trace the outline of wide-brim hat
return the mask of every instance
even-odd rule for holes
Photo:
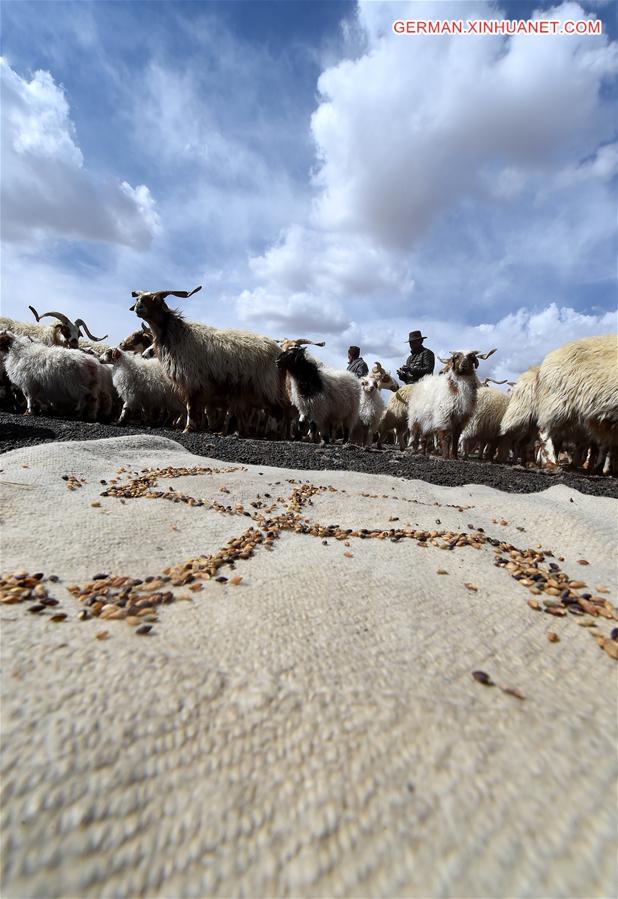
[[[416,330],[409,332],[408,342],[416,340],[422,340],[427,339],[426,336],[422,335],[420,330]]]

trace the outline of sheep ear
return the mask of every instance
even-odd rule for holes
[[[483,354],[479,353],[477,354],[479,359],[487,359],[497,351],[497,348],[494,348],[489,351],[488,352]]]

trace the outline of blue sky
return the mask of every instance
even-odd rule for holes
[[[92,329],[119,341],[137,322],[128,310],[131,289],[190,289],[200,282],[205,289],[185,304],[188,318],[282,336],[325,338],[325,359],[342,365],[348,343],[360,343],[368,360],[397,366],[405,354],[407,331],[421,326],[434,350],[499,347],[491,366],[494,375],[517,374],[564,340],[615,329],[617,236],[616,78],[618,55],[615,3],[385,2],[60,2],[5,2],[2,43],[2,312],[27,319],[29,303],[83,316]],[[526,18],[535,16],[566,19],[601,17],[604,36],[495,38],[397,37],[389,31],[394,18]]]

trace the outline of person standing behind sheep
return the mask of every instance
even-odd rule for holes
[[[360,348],[357,346],[350,346],[348,349],[348,362],[347,371],[355,375],[356,377],[361,378],[367,375],[369,370],[367,365],[360,355]]]
[[[408,340],[411,352],[403,366],[396,373],[405,384],[412,384],[417,382],[426,375],[432,375],[435,367],[435,357],[433,352],[427,348],[423,348],[423,342],[426,337],[422,335],[420,330],[410,331]]]

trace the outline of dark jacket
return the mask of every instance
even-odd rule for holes
[[[364,360],[359,356],[347,365],[347,371],[353,373],[356,377],[361,378],[368,374],[368,367]]]
[[[424,347],[419,351],[409,355],[404,365],[399,369],[398,374],[400,378],[404,383],[409,384],[415,383],[425,376],[433,374],[435,363],[435,357],[432,351]]]

